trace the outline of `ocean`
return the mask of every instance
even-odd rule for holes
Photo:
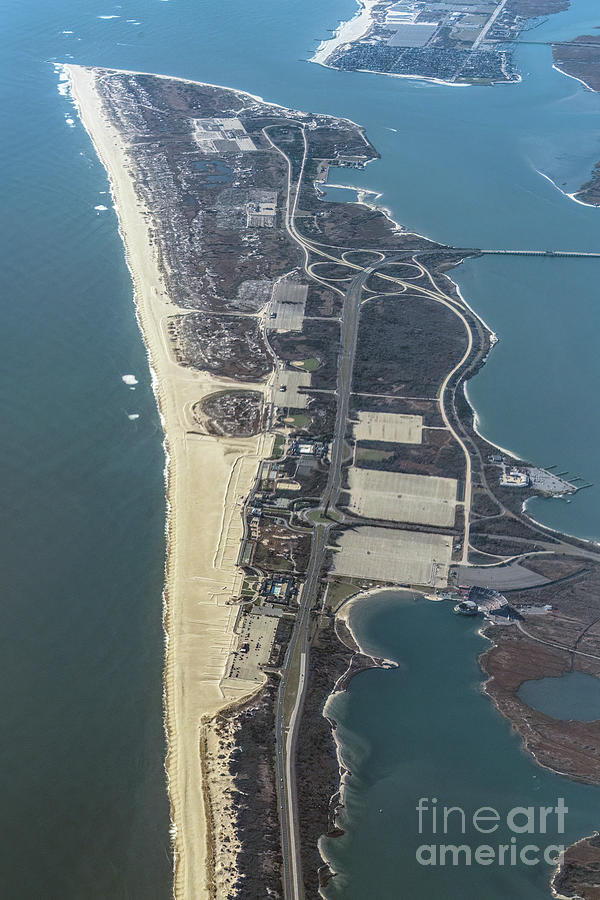
[[[10,898],[166,898],[170,896],[169,825],[163,766],[162,691],[162,592],[165,520],[162,437],[106,177],[53,68],[62,61],[158,72],[241,88],[290,107],[347,116],[363,124],[382,157],[363,172],[332,172],[331,181],[377,190],[395,218],[415,230],[457,246],[600,249],[600,212],[571,202],[548,178],[567,193],[577,187],[600,157],[599,97],[552,69],[548,47],[520,47],[521,85],[455,89],[357,73],[339,73],[305,62],[322,39],[355,9],[354,0],[246,3],[230,0],[224,22],[223,4],[208,0],[140,0],[2,4],[6,39],[1,84],[5,137],[1,151],[4,188],[1,395],[4,427],[0,459],[4,476],[2,561],[4,613],[2,631],[4,741],[1,746],[2,810],[1,893]],[[598,392],[596,261],[489,258],[468,262],[455,273],[464,295],[501,338],[489,361],[468,389],[483,433],[540,464],[554,464],[598,483],[598,420],[589,398]],[[382,679],[394,679],[394,672],[361,676],[347,698],[360,690],[344,732],[347,751],[366,742],[374,754],[385,742],[400,780],[405,763],[382,715],[374,725],[368,711]],[[535,504],[538,519],[584,537],[600,537],[596,487],[572,499]],[[579,35],[595,24],[594,0],[575,0],[570,11],[547,20],[535,37]],[[401,657],[407,646],[393,601],[361,624],[361,639],[376,639],[381,620],[390,625],[389,656]],[[421,624],[424,641],[442,641],[449,624],[442,610],[433,607]],[[359,835],[361,814],[371,803],[358,771],[348,835]],[[336,862],[348,872],[371,869],[369,857],[340,842]],[[476,686],[475,637],[454,664]],[[507,729],[475,690],[482,729]],[[502,764],[509,771],[523,763],[517,741],[506,740]],[[427,698],[428,718],[436,719],[441,698],[435,692]],[[575,801],[587,810],[596,792],[582,787]],[[387,826],[374,816],[370,826],[375,844]]]

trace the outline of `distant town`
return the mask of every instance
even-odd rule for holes
[[[363,11],[356,19],[342,25],[332,40],[323,42],[313,60],[334,68],[430,79],[452,84],[483,84],[518,81],[520,76],[516,70],[510,45],[517,41],[531,19],[560,8],[560,0],[380,0],[363,4]]]

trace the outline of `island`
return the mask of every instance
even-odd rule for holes
[[[553,52],[554,67],[566,75],[579,81],[588,89],[595,92],[600,91],[600,35],[581,35],[572,40],[554,43],[552,48]],[[577,201],[592,206],[600,206],[600,162],[595,167],[589,180],[577,191],[570,196]]]
[[[520,81],[514,62],[512,46],[520,40],[528,40],[523,34],[530,21],[568,8],[570,0],[470,0],[466,3],[461,0],[359,0],[360,10],[354,18],[341,24],[331,39],[321,42],[311,61],[336,69],[376,73],[399,77],[415,78],[453,85],[507,83]]]
[[[166,771],[171,812],[175,898],[316,897],[330,873],[319,853],[319,836],[336,833],[340,778],[333,723],[324,714],[327,699],[362,668],[389,663],[363,655],[349,629],[349,603],[382,586],[405,586],[482,617],[490,648],[481,659],[488,696],[513,724],[539,763],[587,783],[600,783],[600,724],[558,721],[527,706],[518,694],[523,682],[576,670],[600,677],[600,552],[597,545],[542,528],[526,514],[528,500],[573,493],[586,487],[581,479],[516,458],[481,438],[464,389],[498,340],[462,297],[448,272],[482,250],[446,247],[404,229],[372,204],[328,202],[323,188],[331,166],[363,167],[378,155],[360,126],[348,120],[286,109],[238,90],[158,75],[67,65],[71,95],[110,180],[164,432],[168,536],[164,594]],[[597,840],[582,836],[554,878],[562,896],[592,899],[599,889]]]

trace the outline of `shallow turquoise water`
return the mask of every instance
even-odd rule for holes
[[[581,672],[570,672],[558,678],[546,678],[525,682],[519,690],[519,697],[530,706],[556,719],[585,721],[590,722],[600,719],[600,681],[596,678]]]
[[[548,47],[525,47],[519,52],[525,79],[518,87],[455,89],[322,69],[304,61],[326,31],[355,10],[354,0],[263,0],[260,5],[231,0],[223,27],[223,4],[207,0],[58,1],[3,5],[5,45],[0,83],[5,127],[1,161],[4,186],[1,399],[5,430],[0,455],[4,478],[1,554],[3,576],[2,689],[5,740],[1,747],[3,844],[0,861],[2,896],[25,898],[169,897],[168,818],[163,775],[161,602],[164,513],[161,438],[144,351],[131,304],[131,287],[102,170],[67,98],[59,94],[52,62],[62,60],[159,72],[241,87],[288,106],[348,116],[362,124],[383,156],[363,173],[335,171],[331,179],[383,192],[382,201],[407,226],[455,245],[597,249],[600,245],[600,212],[573,204],[535,170],[540,169],[569,191],[600,157],[600,99],[551,69]],[[598,390],[596,262],[488,259],[463,265],[458,278],[467,298],[502,337],[488,364],[469,389],[487,435],[538,462],[557,464],[598,481],[598,423],[589,400]],[[567,503],[539,503],[534,512],[548,522],[580,534],[600,537],[600,516],[595,488]],[[572,36],[594,23],[595,3],[578,0],[569,12],[549,20],[537,34]],[[369,694],[347,742],[387,741],[385,729],[368,717]],[[473,642],[453,664],[477,682]],[[432,614],[426,627],[441,640],[451,625]],[[132,392],[120,378],[134,373],[140,382]],[[430,719],[437,712],[435,692],[427,698]],[[505,752],[521,759],[515,742]],[[376,842],[379,818],[370,821]]]

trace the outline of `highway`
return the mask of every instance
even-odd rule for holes
[[[330,507],[335,507],[341,484],[341,471],[347,422],[358,333],[362,289],[371,274],[381,267],[393,261],[391,256],[390,259],[377,262],[357,275],[350,284],[345,295],[341,324],[341,347],[338,359],[337,384],[337,407],[333,438],[330,450],[330,465],[327,484],[321,502],[321,510],[326,516]]]
[[[296,797],[295,752],[299,723],[306,690],[306,676],[308,660],[308,641],[311,609],[317,596],[322,562],[324,558],[330,525],[317,524],[313,531],[310,556],[293,631],[286,653],[277,697],[275,725],[276,747],[276,773],[281,830],[283,869],[284,898],[298,900],[304,896],[301,868]],[[288,690],[297,692],[287,729],[285,719],[285,707]],[[300,655],[300,667],[297,685],[290,684],[290,675],[297,651]]]
[[[407,290],[444,305],[462,321],[467,337],[467,345],[462,357],[443,381],[437,398],[444,423],[461,448],[465,456],[464,535],[462,563],[468,563],[471,502],[471,457],[465,442],[454,427],[447,409],[447,393],[451,380],[467,361],[472,351],[473,337],[470,325],[463,313],[460,301],[441,290],[428,269],[417,260],[420,253],[508,255],[555,257],[600,257],[600,253],[568,251],[522,250],[458,250],[454,248],[434,248],[424,251],[395,252],[387,258],[377,250],[379,258],[366,269],[344,257],[351,252],[348,248],[335,247],[306,238],[297,231],[295,218],[307,154],[305,124],[292,121],[302,132],[304,148],[302,161],[297,179],[294,184],[291,159],[271,138],[269,125],[262,130],[271,145],[286,161],[288,168],[287,196],[285,226],[290,236],[303,250],[305,274],[344,297],[341,325],[341,344],[337,368],[337,406],[327,483],[319,505],[320,520],[315,523],[305,581],[299,599],[299,606],[283,665],[277,698],[275,725],[276,747],[276,773],[281,830],[284,900],[304,900],[296,790],[295,763],[298,730],[307,687],[311,611],[318,597],[320,578],[333,520],[328,517],[335,508],[341,485],[342,467],[363,287],[371,274],[410,253],[415,266],[429,286],[382,273],[380,277],[397,285],[400,291]],[[310,261],[311,254],[347,267],[357,273],[345,290],[316,274]]]
[[[310,612],[317,599],[321,572],[332,522],[322,521],[315,524],[305,582],[299,600],[299,607],[282,669],[281,680],[277,696],[275,726],[276,748],[276,774],[281,830],[284,900],[304,900],[304,886],[302,877],[296,796],[295,762],[297,733],[306,691],[306,675],[308,668]],[[388,258],[378,252],[380,258],[366,269],[326,250],[343,250],[347,254],[350,249],[332,247],[304,237],[296,229],[295,218],[308,149],[304,125],[294,122],[301,129],[303,140],[303,157],[297,181],[293,183],[291,159],[271,138],[268,125],[262,131],[271,145],[287,161],[288,175],[285,226],[290,236],[302,249],[305,260],[304,267],[307,275],[344,297],[341,330],[341,347],[338,359],[337,384],[337,407],[333,438],[330,449],[330,465],[326,487],[320,502],[319,511],[324,519],[335,506],[341,483],[341,471],[358,331],[362,289],[370,275],[404,255],[396,252]],[[439,400],[444,421],[464,452],[466,461],[464,556],[468,553],[471,479],[471,461],[467,448],[448,418],[445,407],[445,390],[449,380],[467,359],[473,342],[470,327],[454,299],[441,291],[426,268],[419,263],[413,254],[415,265],[429,281],[429,288],[382,273],[382,278],[442,304],[460,318],[467,332],[468,346],[463,357],[449,374],[441,390]],[[345,290],[311,272],[310,253],[346,266],[357,273]],[[287,728],[285,714],[293,696],[293,704]],[[295,668],[299,669],[297,684],[293,676]]]
[[[474,42],[471,49],[476,50],[485,38],[495,22],[507,4],[508,0],[501,0],[486,24]]]
[[[304,895],[301,867],[297,806],[296,801],[295,753],[299,722],[306,692],[309,648],[310,614],[318,595],[321,571],[325,558],[330,528],[333,522],[319,522],[314,527],[305,582],[301,594],[294,629],[286,652],[276,704],[276,765],[282,841],[284,894],[285,900],[301,900]],[[341,348],[338,358],[337,389],[338,399],[334,432],[330,450],[330,463],[327,483],[318,510],[324,518],[330,509],[334,508],[340,489],[345,437],[358,332],[362,288],[370,275],[387,260],[360,271],[346,290],[342,317]],[[292,691],[296,693],[288,727],[285,721],[286,700]],[[293,684],[290,678],[298,653],[300,657],[298,684]]]

